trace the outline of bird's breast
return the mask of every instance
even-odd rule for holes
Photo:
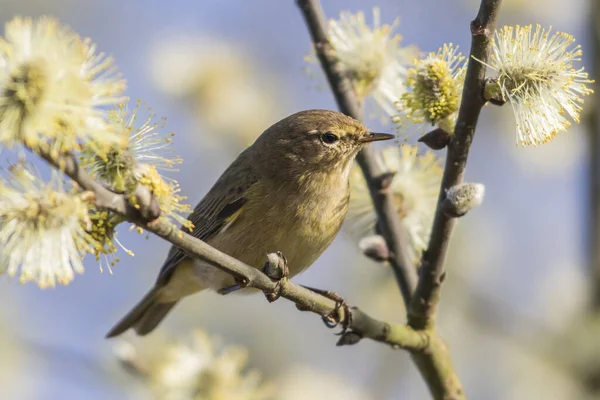
[[[348,207],[349,193],[346,186],[330,188],[326,191],[314,190],[310,188],[270,187],[257,190],[251,195],[235,222],[210,242],[210,244],[231,255],[257,268],[261,268],[266,260],[266,254],[280,250],[287,258],[291,276],[297,274],[310,266],[330,244],[340,229]]]

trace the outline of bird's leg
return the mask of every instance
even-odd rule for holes
[[[336,302],[335,308],[328,315],[321,317],[328,328],[335,328],[338,324],[342,323],[342,332],[339,333],[340,335],[346,332],[346,330],[352,325],[352,314],[348,303],[336,292],[329,291],[301,285],[303,287],[318,294],[319,294]],[[343,319],[338,310],[343,309]]]
[[[287,260],[283,254],[279,251],[275,253],[271,253],[267,255],[267,261],[264,266],[262,271],[272,280],[277,283],[275,287],[272,291],[262,291],[269,302],[275,302],[281,295],[283,287],[289,278],[289,270]]]
[[[248,282],[246,278],[240,277],[235,277],[235,284],[231,286],[223,288],[218,290],[218,293],[222,295],[226,295],[236,291],[244,288],[247,287]]]

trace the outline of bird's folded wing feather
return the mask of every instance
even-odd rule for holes
[[[241,163],[233,163],[215,184],[207,194],[195,208],[188,218],[194,225],[192,235],[200,240],[208,241],[224,229],[230,227],[234,222],[248,200],[246,196],[249,189],[258,181],[258,177],[251,168],[246,165],[243,169],[239,167]],[[169,281],[174,269],[187,255],[178,248],[172,247],[166,260],[162,267],[157,280],[157,285],[164,285]]]

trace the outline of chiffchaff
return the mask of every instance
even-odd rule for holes
[[[268,253],[281,251],[288,260],[290,276],[296,275],[310,266],[330,244],[340,229],[348,208],[349,194],[349,175],[352,163],[359,150],[368,142],[391,139],[394,135],[369,132],[361,123],[340,113],[326,110],[308,110],[291,115],[270,127],[230,165],[188,218],[194,223],[193,235],[214,247],[256,268],[262,268]],[[152,289],[106,336],[113,337],[133,327],[140,336],[152,331],[181,298],[205,289],[220,290],[235,284],[232,276],[202,261],[191,259],[176,247],[172,247]]]

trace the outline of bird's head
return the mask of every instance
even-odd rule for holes
[[[260,156],[271,168],[307,172],[342,170],[347,170],[353,159],[366,143],[375,141],[392,139],[395,135],[380,133],[372,133],[362,124],[356,120],[338,112],[326,110],[309,110],[296,113],[278,122],[265,131],[257,140],[255,145],[260,152]]]

